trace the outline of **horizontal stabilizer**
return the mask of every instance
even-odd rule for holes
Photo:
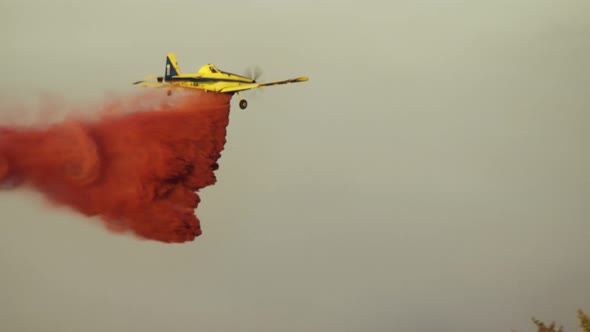
[[[171,85],[167,83],[154,82],[142,81],[137,81],[132,83],[134,85],[142,86],[147,87],[170,87]]]

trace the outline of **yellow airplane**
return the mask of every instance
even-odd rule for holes
[[[204,65],[195,73],[181,74],[176,58],[175,53],[168,53],[166,60],[165,76],[147,76],[146,79],[156,79],[158,82],[148,81],[138,81],[131,83],[138,86],[168,88],[167,94],[171,95],[173,89],[180,88],[197,89],[214,92],[236,94],[240,100],[239,105],[241,109],[246,109],[248,102],[240,97],[239,92],[256,88],[307,81],[309,77],[300,77],[293,79],[263,83],[258,83],[255,76],[250,78],[220,70],[213,64],[208,64]]]

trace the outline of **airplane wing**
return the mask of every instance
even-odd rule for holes
[[[299,82],[307,81],[308,79],[308,77],[298,77],[298,78],[280,81],[278,81],[263,83],[258,84],[260,88],[261,87],[277,85],[294,83]]]
[[[261,85],[256,83],[252,83],[250,84],[241,84],[237,86],[220,89],[220,92],[225,93],[233,92],[237,92],[251,89],[256,88],[260,86]]]
[[[238,86],[225,88],[219,91],[224,93],[231,92],[235,92],[258,88],[269,86],[293,83],[307,81],[309,77],[301,77],[287,80],[262,83],[258,83],[242,84]]]

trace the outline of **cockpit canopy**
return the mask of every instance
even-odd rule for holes
[[[201,73],[218,73],[220,72],[216,67],[215,65],[211,64],[206,64],[201,67],[198,72]]]
[[[219,69],[213,64],[209,63],[204,65],[199,69],[198,74],[201,75],[211,75],[211,74],[216,77],[236,76],[233,78],[240,78],[244,80],[245,81],[251,81],[249,78],[236,74],[224,71]]]

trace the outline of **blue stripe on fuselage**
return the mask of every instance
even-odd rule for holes
[[[184,77],[171,77],[167,78],[168,83],[169,82],[173,81],[180,82],[184,81],[195,82],[233,82],[238,83],[251,84],[252,82],[234,79],[214,78],[204,78]]]

